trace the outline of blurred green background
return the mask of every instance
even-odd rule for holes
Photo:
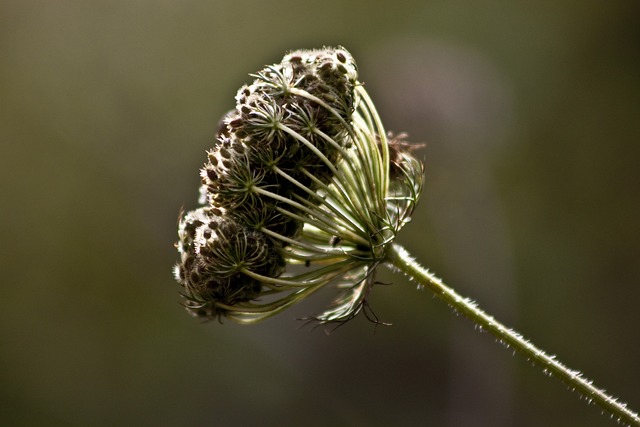
[[[0,425],[14,426],[260,425],[347,426],[609,426],[613,421],[503,347],[405,278],[386,272],[380,278],[394,285],[377,288],[371,300],[377,315],[394,326],[377,328],[362,317],[329,334],[292,319],[321,310],[331,291],[257,326],[202,324],[183,312],[171,273],[178,211],[196,206],[199,170],[221,114],[234,106],[235,90],[263,65],[279,61],[286,50],[340,44],[351,50],[388,129],[409,132],[412,140],[428,143],[421,153],[427,164],[426,190],[412,222],[397,239],[453,287],[613,393],[640,409],[640,5],[632,1],[400,1],[375,3],[363,0],[287,1],[0,1],[0,163],[2,295],[0,301]]]

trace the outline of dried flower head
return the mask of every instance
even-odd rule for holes
[[[240,89],[236,97],[236,108],[225,116],[214,145],[202,170],[201,207],[185,215],[180,221],[178,250],[182,258],[175,271],[190,313],[207,318],[226,317],[245,323],[257,321],[275,314],[331,282],[342,290],[335,301],[322,313],[312,318],[322,322],[343,322],[355,316],[367,303],[367,297],[375,282],[375,268],[385,260],[387,247],[410,217],[421,192],[424,166],[412,154],[402,137],[394,138],[387,135],[373,103],[358,78],[357,67],[350,53],[340,47],[289,52],[279,64],[268,66],[254,75],[254,82]]]

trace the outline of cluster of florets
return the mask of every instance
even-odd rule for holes
[[[179,233],[180,242],[178,249],[181,254],[181,262],[176,268],[176,277],[184,287],[188,301],[187,308],[195,315],[205,317],[214,317],[222,312],[224,306],[233,306],[238,303],[256,298],[260,292],[260,283],[239,272],[239,266],[243,265],[260,274],[267,275],[277,275],[282,267],[282,260],[273,249],[270,241],[261,233],[236,222],[233,218],[223,215],[221,209],[204,207],[190,212],[181,219]],[[216,302],[216,305],[207,302]]]
[[[263,285],[257,276],[278,277],[284,270],[283,245],[300,233],[304,224],[299,215],[304,214],[300,210],[320,186],[327,185],[332,177],[332,165],[337,161],[341,150],[351,143],[345,124],[350,122],[356,100],[357,68],[350,54],[342,48],[290,52],[279,64],[268,66],[254,75],[254,83],[241,87],[236,97],[236,108],[226,115],[216,137],[215,145],[208,153],[208,159],[201,171],[201,207],[182,216],[179,225],[179,242],[177,246],[181,259],[175,269],[175,277],[183,287],[186,307],[194,315],[211,318],[226,314],[228,308],[260,297]]]

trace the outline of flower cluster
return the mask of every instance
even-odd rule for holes
[[[275,314],[330,282],[346,288],[329,309],[315,318],[323,322],[348,320],[366,306],[366,297],[374,283],[374,268],[384,260],[386,247],[404,223],[408,221],[420,193],[422,182],[422,164],[414,158],[401,138],[389,138],[370,99],[358,79],[357,67],[350,53],[344,48],[292,51],[278,64],[268,66],[252,76],[256,80],[238,90],[235,109],[225,116],[201,173],[201,207],[180,217],[178,250],[181,258],[175,269],[176,278],[183,288],[186,308],[194,315],[211,319],[223,316],[242,322],[256,321]]]

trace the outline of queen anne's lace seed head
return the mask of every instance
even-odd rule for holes
[[[180,221],[178,249],[182,259],[176,268],[176,277],[183,287],[188,309],[195,315],[213,319],[222,315],[243,322],[253,322],[275,314],[329,283],[336,283],[344,291],[326,311],[314,318],[322,322],[341,322],[351,318],[367,305],[366,298],[375,283],[375,268],[385,259],[386,249],[402,226],[408,221],[420,194],[422,183],[422,164],[413,156],[402,138],[388,138],[373,104],[358,79],[357,67],[351,55],[343,47],[292,51],[278,64],[268,66],[253,75],[254,81],[238,90],[235,109],[225,116],[218,131],[217,140],[202,171],[201,203],[205,206],[186,214]],[[296,264],[303,266],[301,271],[293,268]]]

